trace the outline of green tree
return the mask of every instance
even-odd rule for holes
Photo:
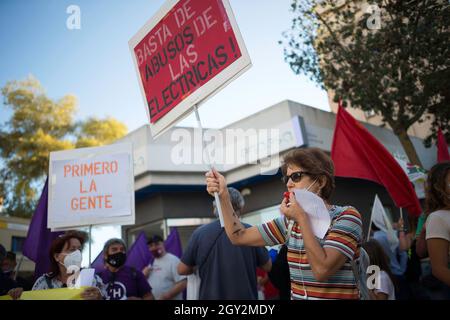
[[[1,90],[5,107],[12,111],[10,119],[1,124],[0,131],[0,198],[4,199],[5,213],[13,216],[30,217],[33,213],[40,190],[48,171],[49,153],[53,151],[71,149],[76,147],[97,146],[110,143],[126,134],[127,130],[125,125],[112,118],[108,118],[104,120],[90,119],[76,123],[74,119],[77,101],[75,96],[67,95],[58,100],[52,100],[46,94],[44,89],[38,80],[31,76],[24,80],[8,82]]]
[[[427,141],[428,145],[435,136],[438,124],[450,138],[449,95],[450,71],[450,29],[448,25],[450,18],[450,3],[444,0],[398,1],[394,0],[374,1],[298,0],[293,0],[291,8],[294,14],[291,30],[285,32],[283,42],[285,59],[296,74],[304,74],[321,86],[334,91],[334,100],[343,99],[344,107],[347,100],[353,107],[368,111],[372,110],[382,117],[382,121],[390,126],[399,139],[410,161],[417,165],[421,164],[407,131],[414,123],[432,119],[433,126]],[[376,11],[366,13],[367,5],[376,5]]]
[[[76,148],[91,147],[100,146],[105,144],[109,144],[118,139],[124,136],[127,132],[127,128],[124,124],[117,120],[110,117],[104,120],[94,118],[90,118],[83,122],[79,124],[79,132],[76,133],[77,137]]]

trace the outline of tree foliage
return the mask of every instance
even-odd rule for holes
[[[420,165],[420,161],[409,137],[406,132],[414,123],[421,122],[428,118],[433,122],[429,137],[425,140],[428,145],[435,136],[438,126],[450,137],[450,30],[448,22],[450,18],[450,5],[448,1],[440,0],[401,1],[397,0],[371,1],[313,0],[292,0],[292,10],[294,14],[291,30],[284,33],[284,49],[285,59],[296,74],[304,74],[321,86],[334,91],[334,100],[343,99],[344,105],[348,101],[353,107],[368,111],[373,111],[382,117],[382,121],[390,126],[398,137],[411,162]]]
[[[103,120],[92,118],[82,121],[76,122],[74,118],[76,113],[77,100],[75,96],[67,95],[55,101],[47,96],[44,89],[38,80],[31,76],[24,80],[7,82],[1,90],[4,101],[4,105],[11,113],[11,117],[0,126],[0,198],[4,199],[6,214],[16,216],[27,217],[31,216],[35,207],[39,191],[48,172],[49,158],[49,153],[53,151],[71,149],[80,147],[97,146],[110,143],[126,134],[127,130],[126,126],[113,118],[108,118]]]

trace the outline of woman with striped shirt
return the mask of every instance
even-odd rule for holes
[[[270,246],[286,243],[288,248],[287,258],[289,266],[291,282],[291,299],[360,299],[355,278],[352,270],[351,261],[357,258],[362,240],[362,227],[361,216],[355,208],[332,205],[329,202],[335,186],[334,179],[334,166],[330,157],[318,148],[299,148],[291,151],[284,158],[284,163],[282,167],[283,179],[290,194],[290,200],[284,199],[279,206],[283,216],[261,225],[245,228],[234,213],[229,198],[225,178],[215,170],[211,171],[206,174],[207,191],[211,194],[218,192],[221,202],[225,230],[232,243],[236,245],[259,246]],[[306,189],[320,196],[324,201],[331,217],[331,225],[323,239],[317,238],[313,233],[311,225],[307,215],[291,192],[296,189]],[[294,222],[291,232],[288,232],[289,220]]]

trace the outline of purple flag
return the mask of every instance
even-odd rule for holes
[[[141,271],[147,266],[152,262],[153,258],[147,246],[147,239],[144,232],[142,231],[136,240],[130,248],[127,253],[127,258],[126,265],[134,268]]]
[[[48,178],[47,178],[36,209],[33,215],[23,247],[23,254],[31,260],[35,262],[35,278],[36,278],[49,271],[51,262],[49,255],[50,247],[53,240],[64,232],[52,232],[47,227],[48,190]]]
[[[170,229],[170,233],[165,242],[165,247],[167,252],[169,252],[173,254],[179,258],[181,258],[182,254],[182,248],[181,243],[178,232],[176,227],[171,227]]]
[[[179,236],[179,234],[176,227],[171,227],[170,229],[170,233],[165,242],[165,245],[166,251],[171,253],[181,259],[182,253],[182,249],[181,242]],[[186,291],[186,288],[183,292],[183,300],[186,300],[187,289]]]
[[[102,250],[91,264],[90,268],[94,268],[95,269],[95,273],[98,273],[102,271],[105,267],[104,268],[103,250]]]

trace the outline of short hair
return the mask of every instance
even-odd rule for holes
[[[151,245],[151,244],[160,242],[164,242],[163,238],[161,236],[157,235],[154,235],[148,240],[147,245]]]
[[[245,202],[244,198],[240,192],[236,189],[232,187],[229,187],[228,190],[229,196],[230,194],[230,199],[233,209],[236,214],[240,215],[241,211],[243,208],[245,204]]]
[[[60,272],[59,267],[59,263],[55,260],[54,255],[62,252],[66,243],[69,243],[71,239],[76,239],[80,241],[81,247],[81,252],[83,249],[85,244],[88,240],[88,235],[86,232],[74,230],[70,230],[54,239],[51,245],[49,252],[49,257],[51,262],[50,271],[51,277],[56,277]]]
[[[127,247],[125,243],[122,239],[118,238],[111,238],[113,239],[109,239],[105,244],[103,248],[103,253],[106,254],[111,246],[115,244],[119,244],[124,246],[124,247],[126,251]]]
[[[312,179],[316,179],[320,177],[325,177],[325,185],[321,190],[320,195],[323,199],[329,201],[335,188],[334,167],[332,159],[325,152],[318,148],[297,148],[288,152],[284,157],[281,169],[283,175],[286,175],[288,166],[292,164],[302,168],[307,172]]]

